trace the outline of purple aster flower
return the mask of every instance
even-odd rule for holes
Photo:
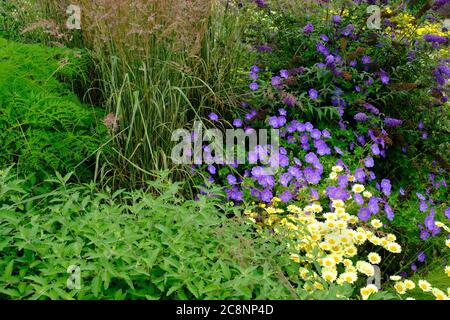
[[[310,122],[306,122],[305,125],[305,129],[307,132],[311,132],[314,128],[314,127]]]
[[[390,79],[388,74],[383,69],[379,69],[381,70],[378,73],[378,74],[383,85],[384,83],[385,85],[389,83]]]
[[[357,140],[360,145],[363,146],[366,144],[366,140],[364,135],[361,135],[357,137]]]
[[[369,156],[364,159],[364,163],[367,168],[372,168],[374,165],[374,161],[372,157]]]
[[[262,187],[267,188],[272,188],[275,184],[275,180],[273,176],[269,175],[262,175],[264,176],[259,176],[257,179],[257,181]]]
[[[375,197],[371,197],[368,202],[368,208],[372,214],[377,214],[379,211],[378,199]]]
[[[366,55],[365,54],[362,58],[362,63],[365,65],[367,65],[371,63],[371,57]]]
[[[326,193],[329,198],[335,200],[342,200],[344,201],[350,198],[351,197],[349,192],[343,188],[340,187],[328,186],[326,190]]]
[[[237,181],[236,177],[231,174],[228,174],[227,176],[227,180],[230,185],[234,185],[238,182]]]
[[[361,194],[357,193],[356,192],[353,196],[356,203],[361,206],[362,205],[364,204],[364,199]]]
[[[287,203],[294,198],[294,196],[290,190],[285,190],[284,192],[280,194],[279,198],[285,203]]]
[[[362,221],[366,221],[370,218],[371,214],[370,210],[368,208],[364,207],[363,207],[359,209],[358,216]]]
[[[271,191],[272,190],[266,189],[260,193],[260,198],[262,201],[267,203],[271,202],[272,198],[273,198],[273,195]]]
[[[280,76],[285,79],[288,79],[289,78],[289,74],[288,70],[280,70]]]
[[[274,116],[269,118],[269,125],[273,127],[275,129],[277,129],[283,126],[286,122],[286,118],[284,116],[280,116],[278,117]]]
[[[216,169],[214,165],[210,164],[211,165],[208,165],[207,169],[209,173],[214,175],[216,173]]]
[[[340,15],[334,15],[332,18],[332,22],[336,24],[339,24],[340,23],[342,19]]]
[[[435,228],[435,224],[434,215],[432,214],[430,214],[425,218],[424,223],[424,224],[429,231],[431,231]]]
[[[331,139],[331,135],[330,133],[327,129],[323,129],[325,130],[322,130],[322,134],[323,138],[329,139],[330,137]]]
[[[249,87],[251,90],[255,91],[259,89],[259,85],[255,82],[254,82],[250,84]]]
[[[257,73],[260,72],[260,68],[256,65],[253,65],[251,68],[251,72]]]
[[[428,206],[426,202],[424,201],[420,201],[419,206],[419,211],[421,212],[425,212],[428,208]]]
[[[329,41],[329,37],[325,34],[321,34],[320,37],[321,40],[325,42],[328,42]]]
[[[440,233],[442,229],[436,226],[435,226],[432,231],[431,233],[432,237],[435,237]]]
[[[389,196],[391,193],[391,183],[389,179],[382,179],[381,184],[381,189],[383,193],[387,196]]]
[[[304,170],[304,177],[307,182],[311,184],[318,184],[320,181],[321,177],[317,170],[315,170],[310,167],[306,167]]]
[[[416,195],[419,200],[425,201],[426,199],[421,193],[417,192],[416,191]]]
[[[219,119],[218,115],[213,112],[208,115],[210,116],[208,116],[211,121],[218,121]]]
[[[422,120],[420,120],[418,124],[418,128],[419,130],[423,130],[424,129],[424,125]]]
[[[310,164],[314,164],[320,162],[316,154],[312,152],[305,154],[305,161]]]
[[[302,173],[300,169],[296,167],[290,167],[289,166],[288,171],[289,174],[297,179],[301,179],[303,177]]]
[[[400,195],[405,196],[405,191],[401,186],[399,190]]]
[[[280,86],[282,82],[280,77],[278,76],[274,76],[273,78],[272,76],[271,84],[275,87],[276,87]]]
[[[425,229],[421,229],[420,233],[420,237],[423,241],[427,240],[430,236],[429,232]]]
[[[334,149],[337,154],[341,155],[345,154],[343,152],[339,147],[335,146],[334,145]]]
[[[335,59],[335,57],[334,56],[330,54],[330,56],[329,54],[326,58],[326,63],[328,66],[333,65],[334,65]]]
[[[233,121],[233,125],[236,127],[242,127],[243,123],[241,119],[234,119]]]
[[[320,130],[318,129],[313,129],[311,132],[311,136],[312,138],[317,140],[318,138],[319,140],[322,134]]]
[[[418,271],[417,270],[417,265],[414,263],[412,263],[411,266],[411,270],[414,272]]]
[[[309,34],[313,32],[314,30],[314,26],[310,23],[309,23],[303,28],[303,32],[306,34]]]
[[[314,147],[316,148],[317,152],[320,156],[328,155],[331,154],[331,150],[323,140],[319,139],[318,140],[314,140]]]
[[[309,136],[306,134],[302,134],[300,137],[300,142],[303,144],[307,144],[309,140]]]
[[[245,116],[246,120],[249,121],[253,119],[257,114],[257,113],[256,109],[252,109],[249,114],[248,112]]]
[[[417,256],[419,262],[422,263],[425,261],[426,257],[425,253],[422,251],[420,251]]]
[[[380,155],[380,150],[378,144],[372,144],[371,147],[372,154],[377,156]]]
[[[348,184],[348,176],[346,175],[341,175],[339,176],[338,177],[338,183],[339,187],[344,188],[346,188]]]
[[[366,175],[363,168],[357,168],[355,171],[355,178],[358,182],[363,183],[365,181]]]
[[[323,44],[319,42],[316,47],[317,51],[325,56],[327,56],[331,53],[330,52],[327,47]]]
[[[320,198],[319,194],[317,190],[313,188],[310,188],[310,200],[312,201],[319,200]]]
[[[279,178],[280,184],[285,187],[287,187],[289,183],[292,178],[292,175],[290,173],[286,172],[287,173],[283,173]]]
[[[444,214],[447,218],[448,219],[450,220],[450,207],[448,207],[444,210]]]
[[[316,100],[318,97],[318,91],[314,89],[310,89],[308,93],[309,93],[309,97],[313,100]]]
[[[349,66],[353,68],[355,68],[357,65],[357,61],[356,60],[352,60],[349,62]]]
[[[394,213],[391,207],[386,203],[385,206],[384,210],[385,210],[386,215],[389,221],[392,221],[394,218]]]

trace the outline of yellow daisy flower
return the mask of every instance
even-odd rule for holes
[[[371,221],[371,225],[375,228],[378,229],[382,227],[383,226],[382,222],[378,219],[375,219]]]
[[[360,193],[364,191],[365,189],[364,185],[359,184],[355,184],[354,186],[353,184],[352,191],[356,193]]]
[[[368,258],[369,262],[372,264],[379,264],[381,262],[381,258],[379,254],[372,252],[373,253],[369,253]]]
[[[416,286],[414,282],[410,280],[405,280],[404,283],[405,287],[407,290],[411,290],[415,288]]]
[[[428,281],[424,280],[419,280],[418,283],[419,288],[423,291],[426,292],[430,292],[432,290],[432,286],[431,285]]]
[[[397,281],[395,285],[394,286],[394,287],[397,292],[397,293],[401,294],[401,295],[406,293],[406,287],[404,283],[400,281],[398,283]]]

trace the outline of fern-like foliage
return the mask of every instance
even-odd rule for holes
[[[72,84],[83,78],[83,71],[86,67],[87,58],[81,53],[61,48],[51,48],[35,45],[18,44],[0,38],[0,163],[5,165],[15,163],[22,174],[34,174],[42,179],[46,174],[56,171],[68,172],[76,168],[77,177],[89,178],[91,174],[91,158],[106,137],[106,133],[99,121],[102,115],[100,110],[83,104],[72,91]]]

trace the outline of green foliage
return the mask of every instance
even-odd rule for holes
[[[97,191],[96,185],[73,185],[67,183],[71,176],[59,176],[51,183],[58,183],[59,187],[49,194],[32,198],[23,189],[23,184],[14,180],[7,170],[1,172],[0,179],[0,297],[12,299],[235,299],[287,299],[298,298],[296,290],[286,280],[288,274],[295,274],[297,270],[289,270],[288,258],[280,254],[283,249],[272,239],[261,240],[254,237],[251,228],[240,219],[238,209],[226,206],[220,200],[201,197],[199,201],[186,200],[179,197],[179,185],[170,183],[164,175],[149,185],[154,192]],[[70,275],[66,272],[70,265],[79,266],[81,271],[81,290],[68,290],[65,286]],[[232,214],[238,218],[229,219],[224,216]]]
[[[77,96],[73,93],[85,80],[85,72],[89,59],[84,53],[57,48],[51,48],[35,45],[24,45],[0,39],[0,163],[17,163],[18,170],[23,174],[34,174],[39,181],[48,173],[52,174],[56,170],[62,172],[76,171],[78,178],[88,178],[92,176],[92,157],[107,135],[101,123],[101,113],[98,109],[82,104]]]
[[[0,37],[5,37],[9,39],[18,39],[22,37],[21,32],[25,27],[25,24],[32,19],[34,13],[29,11],[30,8],[29,1],[23,0],[9,0],[7,1],[2,1],[0,4]]]

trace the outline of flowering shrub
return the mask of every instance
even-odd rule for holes
[[[357,146],[355,152],[360,154],[360,160],[354,161],[356,154],[351,155],[335,146],[332,150],[328,145],[333,143],[333,138],[327,129],[320,130],[308,122],[304,123],[296,120],[288,121],[286,109],[279,109],[278,116],[268,117],[267,121],[273,127],[280,128],[282,137],[279,158],[280,168],[274,176],[265,174],[267,168],[256,164],[232,169],[225,167],[219,170],[213,165],[209,165],[205,168],[210,182],[219,181],[224,184],[228,200],[238,203],[243,201],[249,206],[245,213],[263,238],[273,234],[286,239],[287,250],[294,262],[299,264],[299,276],[304,281],[303,288],[308,291],[329,289],[332,282],[338,285],[353,284],[364,285],[364,280],[358,281],[359,276],[374,276],[374,264],[378,264],[382,260],[392,261],[391,255],[401,253],[401,247],[396,241],[397,237],[385,226],[396,217],[391,204],[392,186],[389,179],[381,179],[377,184],[375,174],[371,169],[374,165],[374,160],[363,147]],[[258,145],[254,152],[249,152],[248,159],[274,157],[266,146]],[[361,295],[365,299],[377,291],[374,286],[362,286]],[[342,159],[348,159],[350,165],[346,165]],[[233,121],[240,126],[244,121]],[[246,118],[251,118],[252,113],[248,113]],[[439,222],[440,229],[446,226]]]
[[[398,14],[388,7],[384,11],[385,18],[381,30],[366,30],[365,6],[354,6],[335,12],[327,10],[306,22],[272,12],[266,3],[262,8],[274,23],[268,36],[257,40],[263,44],[254,46],[259,57],[248,73],[246,101],[242,104],[249,108],[244,119],[235,119],[232,124],[237,128],[243,127],[248,133],[255,129],[269,127],[281,130],[280,153],[276,159],[270,146],[259,145],[248,153],[248,164],[217,168],[213,164],[199,168],[209,182],[222,185],[230,202],[246,204],[245,214],[263,238],[272,235],[286,239],[286,252],[299,268],[299,277],[304,281],[303,288],[312,293],[326,289],[335,292],[336,296],[370,298],[393,298],[373,285],[366,285],[365,277],[374,277],[375,265],[380,265],[382,275],[407,276],[404,267],[417,271],[417,264],[426,261],[420,240],[432,240],[433,249],[447,257],[449,249],[442,246],[450,231],[443,221],[449,219],[446,178],[447,172],[442,168],[445,158],[412,174],[410,165],[418,162],[409,154],[426,154],[432,146],[445,145],[449,140],[438,143],[429,139],[442,139],[439,117],[448,124],[448,90],[449,66],[445,56],[448,52],[448,32],[438,28],[438,22],[417,22],[407,14]],[[424,197],[413,183],[421,178],[421,171],[426,171],[434,181]],[[410,280],[396,281],[394,289],[401,296],[416,286]],[[268,159],[269,164],[279,162],[281,168],[273,175],[267,175],[267,167],[250,163]],[[448,299],[447,294],[436,288],[423,287],[438,299]],[[403,168],[395,162],[395,157],[406,160]],[[403,170],[390,178],[396,166]],[[419,203],[410,197],[413,192],[418,194]],[[215,114],[210,119],[217,122],[220,118]],[[399,187],[408,182],[408,190]],[[411,256],[418,260],[411,264]],[[407,177],[401,178],[402,173],[408,173]],[[437,66],[433,60],[440,59]]]

